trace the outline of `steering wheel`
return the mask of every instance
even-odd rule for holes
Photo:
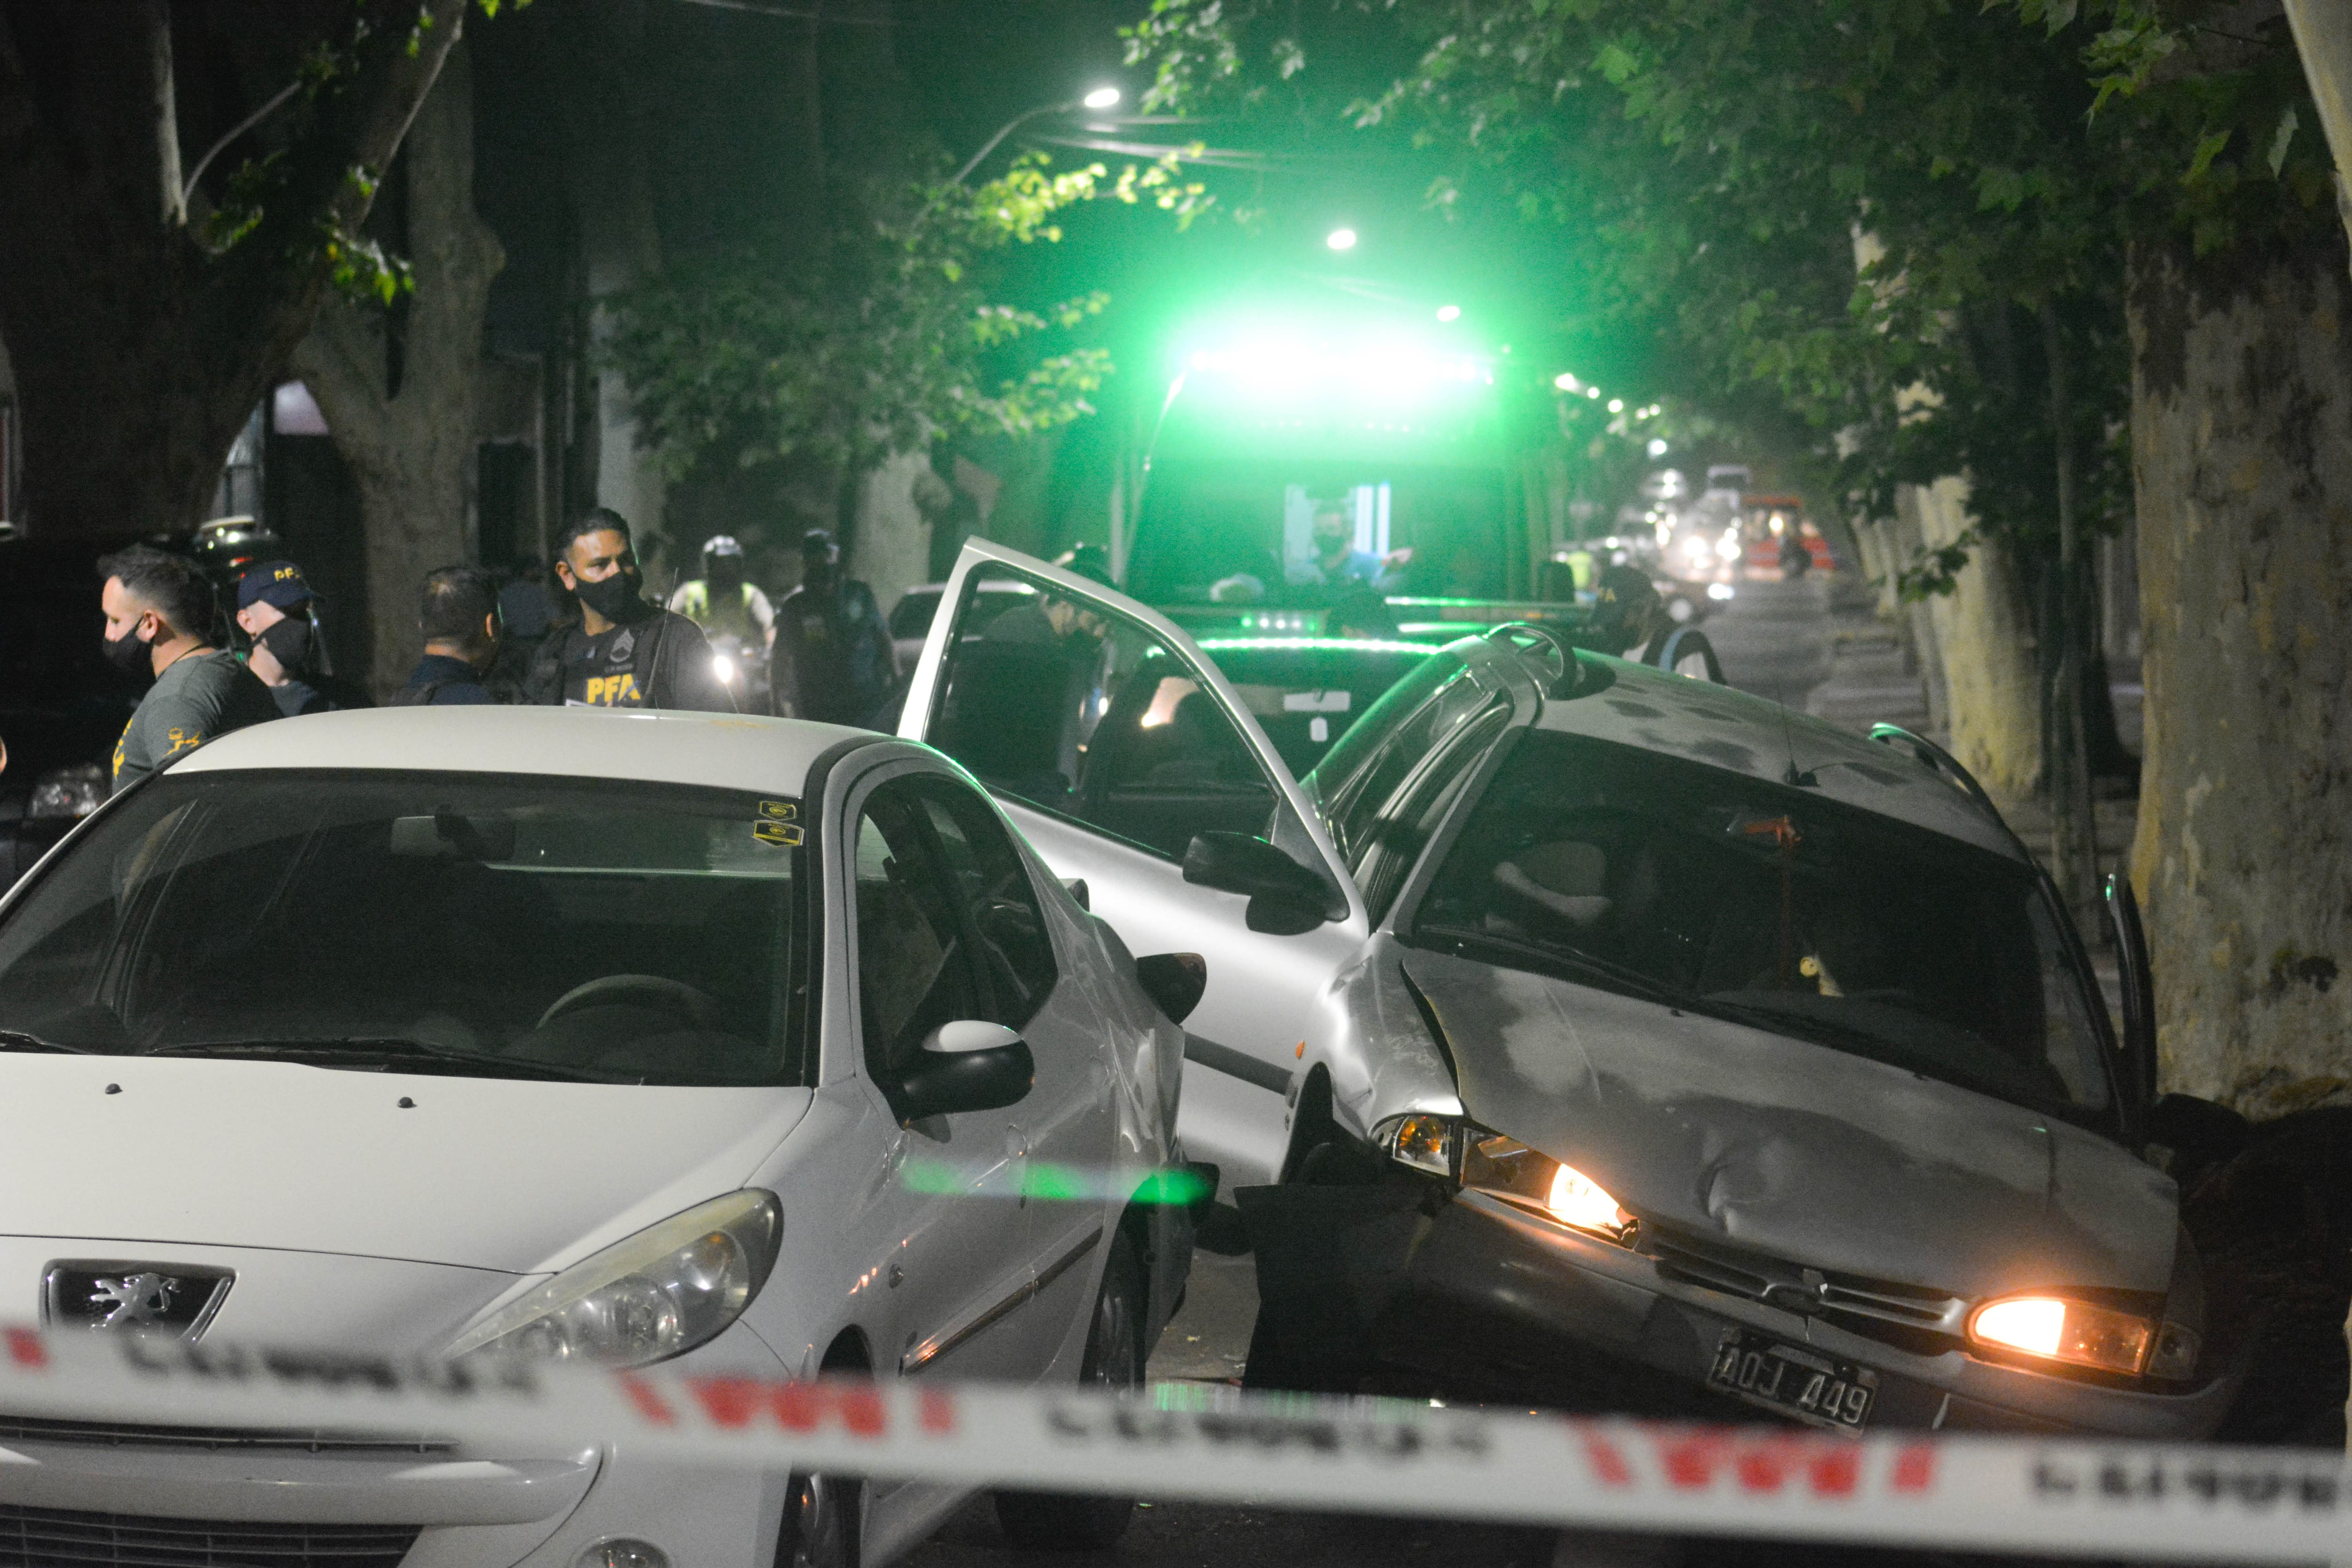
[[[550,1005],[540,1017],[535,1027],[543,1029],[563,1016],[588,1006],[634,1004],[684,1013],[698,1028],[714,1029],[719,1026],[721,1008],[716,1000],[696,987],[662,976],[640,973],[614,973],[588,981],[570,990]]]

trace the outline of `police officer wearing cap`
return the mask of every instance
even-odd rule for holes
[[[236,620],[253,641],[247,665],[268,689],[282,715],[289,716],[369,704],[364,695],[324,674],[319,667],[319,637],[311,608],[322,597],[310,587],[299,565],[289,560],[257,563],[238,580]]]

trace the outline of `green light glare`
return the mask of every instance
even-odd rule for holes
[[[1309,404],[1353,409],[1373,416],[1491,396],[1496,381],[1495,358],[1424,315],[1374,309],[1347,310],[1252,306],[1204,320],[1178,338],[1176,365],[1186,398],[1281,409]]]
[[[940,1160],[910,1158],[902,1164],[897,1178],[905,1190],[926,1194],[1034,1198],[1049,1201],[1103,1201],[1114,1198],[1150,1205],[1191,1206],[1210,1195],[1208,1183],[1197,1173],[1179,1166],[1150,1171],[1137,1185],[1134,1172],[1081,1167],[1048,1162],[1029,1162],[1022,1171],[1019,1184],[990,1180],[990,1171]]]

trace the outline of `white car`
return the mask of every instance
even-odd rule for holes
[[[1184,1285],[1190,1215],[1146,1198],[1172,1163],[1182,1034],[1166,1016],[1198,964],[1146,962],[1157,1003],[1115,934],[1079,908],[964,773],[929,749],[876,734],[780,720],[551,709],[440,708],[330,713],[232,733],[107,805],[0,902],[0,1319],[79,1329],[433,1353],[488,1350],[625,1365],[687,1356],[695,1368],[1130,1384]],[[488,1454],[324,1435],[29,1420],[0,1411],[0,1562],[284,1564],[284,1568],[649,1568],[883,1562],[921,1538],[960,1498],[938,1486],[685,1475],[614,1450]],[[998,1505],[1016,1540],[1102,1543],[1125,1522],[1123,1504],[1013,1495]]]

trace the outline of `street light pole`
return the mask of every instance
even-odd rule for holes
[[[1115,107],[1122,96],[1117,88],[1105,87],[1093,89],[1081,99],[1034,108],[1013,118],[998,130],[951,178],[950,184],[960,184],[1016,129],[1029,121],[1043,115],[1074,112],[1083,109],[1099,110]]]

